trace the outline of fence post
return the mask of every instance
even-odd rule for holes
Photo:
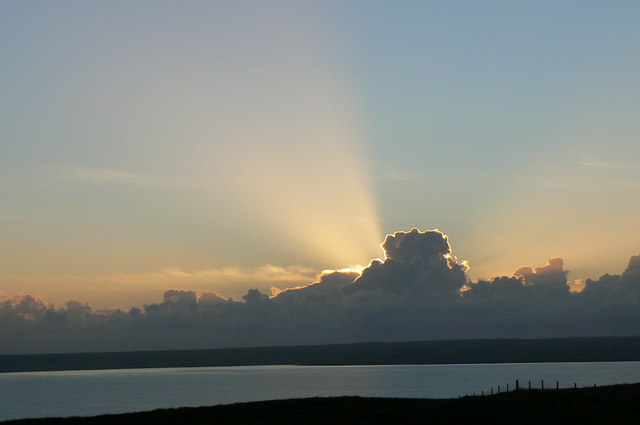
[[[541,390],[544,390],[544,380],[541,380]]]
[[[497,390],[498,393],[500,393],[500,385],[498,385]]]
[[[556,381],[556,390],[559,390],[559,381]]]
[[[528,384],[528,389],[531,390],[531,382],[529,379]]]
[[[506,392],[509,392],[509,385],[507,382],[506,387]]]
[[[515,388],[517,392],[519,389],[519,380],[516,380],[515,383],[516,383],[516,387]]]

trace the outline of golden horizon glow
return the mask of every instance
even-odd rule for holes
[[[361,275],[364,269],[368,267],[369,266],[355,265],[352,266],[339,269],[327,269],[323,270],[320,274],[320,276],[337,272],[340,273],[355,273],[359,275]]]

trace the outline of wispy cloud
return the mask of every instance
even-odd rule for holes
[[[10,214],[0,214],[0,221],[21,220],[31,219],[36,218],[40,218],[45,217],[44,215],[34,214],[17,214],[19,213],[14,214],[8,213]]]
[[[131,285],[138,285],[159,284],[163,286],[180,283],[196,284],[201,283],[214,284],[226,284],[249,283],[290,284],[308,281],[316,277],[317,273],[313,268],[302,266],[276,266],[267,264],[262,266],[248,268],[234,267],[214,268],[201,270],[187,271],[177,267],[166,268],[160,271],[124,274],[115,274],[98,278]]]
[[[156,180],[146,175],[119,170],[96,168],[62,167],[58,169],[60,178],[68,181],[105,182],[127,184],[136,184],[143,185],[156,184]]]
[[[581,165],[586,167],[606,170],[627,169],[634,168],[638,168],[638,164],[634,164],[618,162],[608,161],[593,159],[586,159],[581,161]]]
[[[403,171],[389,171],[384,173],[379,174],[379,179],[385,181],[399,182],[416,181],[422,180],[425,177],[421,174]]]
[[[0,273],[0,288],[22,288],[32,286],[47,286],[51,288],[63,288],[74,293],[73,298],[94,303],[98,300],[108,298],[106,302],[109,307],[127,307],[133,296],[142,297],[141,301],[148,300],[149,296],[169,288],[182,289],[191,289],[201,291],[214,291],[225,297],[239,298],[246,292],[246,288],[256,288],[268,292],[275,288],[287,288],[314,281],[322,272],[310,267],[294,265],[280,266],[266,264],[254,267],[228,267],[188,270],[178,267],[169,267],[159,270],[128,273],[111,273],[87,275],[17,275]],[[53,295],[57,291],[50,291],[45,296],[54,302],[62,302],[61,298]],[[107,292],[99,288],[110,288]]]

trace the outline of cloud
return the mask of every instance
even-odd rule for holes
[[[117,170],[96,168],[60,167],[58,171],[61,178],[68,181],[108,182],[113,183],[136,184],[140,184],[144,185],[153,184],[153,180],[151,177],[135,173]]]
[[[347,342],[379,340],[409,340],[428,339],[618,335],[636,334],[640,332],[640,255],[631,256],[626,269],[619,275],[607,274],[595,280],[587,279],[581,292],[571,292],[563,259],[555,256],[539,267],[520,267],[512,275],[472,281],[467,278],[468,265],[455,257],[448,237],[438,230],[413,230],[389,234],[382,245],[385,255],[383,259],[374,260],[360,272],[356,270],[327,271],[308,284],[302,282],[288,289],[274,291],[272,295],[258,289],[251,289],[239,300],[226,298],[215,292],[173,289],[165,292],[162,301],[123,311],[96,312],[88,305],[72,300],[61,308],[29,295],[0,299],[0,338],[5,353],[158,349],[174,349]],[[287,268],[268,266],[250,272],[228,269],[205,272],[187,272],[180,269],[168,269],[156,276],[144,276],[140,282],[168,276],[188,279],[197,274],[223,279],[262,273],[265,280],[290,273]],[[301,278],[307,278],[309,270],[301,269]]]
[[[637,168],[638,165],[626,163],[608,161],[589,159],[581,161],[581,165],[591,168],[607,170],[627,169],[632,168]]]
[[[390,171],[388,172],[379,174],[378,178],[383,181],[398,182],[417,181],[425,179],[424,175],[416,173],[412,173],[404,171]]]
[[[37,218],[41,218],[45,217],[44,215],[30,214],[0,214],[0,221],[19,220],[32,219]]]
[[[467,268],[466,263],[458,264],[456,258],[452,256],[452,252],[447,236],[438,230],[420,232],[417,228],[407,232],[397,232],[392,235],[388,235],[382,245],[385,255],[385,261],[374,260],[353,283],[344,288],[348,295],[362,290],[373,291],[377,290],[387,293],[406,293],[423,294],[447,293],[455,297],[458,291],[466,282],[465,272]]]
[[[41,287],[45,285],[51,288],[65,288],[65,292],[74,291],[77,299],[87,299],[100,300],[100,306],[123,306],[140,305],[157,297],[168,288],[219,292],[240,300],[247,287],[253,287],[268,292],[280,292],[287,288],[307,285],[317,277],[318,271],[310,267],[294,265],[281,266],[267,265],[252,267],[229,267],[198,269],[185,269],[177,267],[167,267],[160,270],[132,273],[117,273],[94,275],[63,275],[57,276],[0,274],[0,287],[9,288]],[[56,297],[49,301],[64,302],[65,298]]]
[[[146,285],[153,282],[172,283],[184,282],[198,283],[205,282],[210,285],[215,284],[247,282],[284,283],[293,284],[313,278],[316,274],[313,268],[302,266],[276,266],[268,264],[261,266],[250,268],[230,267],[216,268],[188,271],[175,267],[171,267],[155,272],[123,274],[115,274],[108,277],[111,279],[133,285]]]

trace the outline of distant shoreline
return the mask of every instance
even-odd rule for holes
[[[392,342],[377,342],[322,345],[234,348],[187,350],[48,354],[12,355],[0,355],[0,373],[16,372],[150,368],[236,366],[283,365],[378,365],[423,364],[524,363],[568,362],[640,361],[640,336],[623,337],[586,337],[539,339],[495,339]]]
[[[252,424],[256,425],[277,424],[351,424],[475,424],[557,424],[569,425],[600,424],[637,424],[640,418],[637,402],[640,397],[640,384],[625,384],[604,387],[554,390],[523,390],[486,396],[465,397],[458,399],[416,399],[348,397],[310,398],[241,403],[203,407],[168,409],[158,409],[153,411],[85,417],[26,419],[6,421],[1,425],[43,425],[47,424],[68,425],[155,424]]]

